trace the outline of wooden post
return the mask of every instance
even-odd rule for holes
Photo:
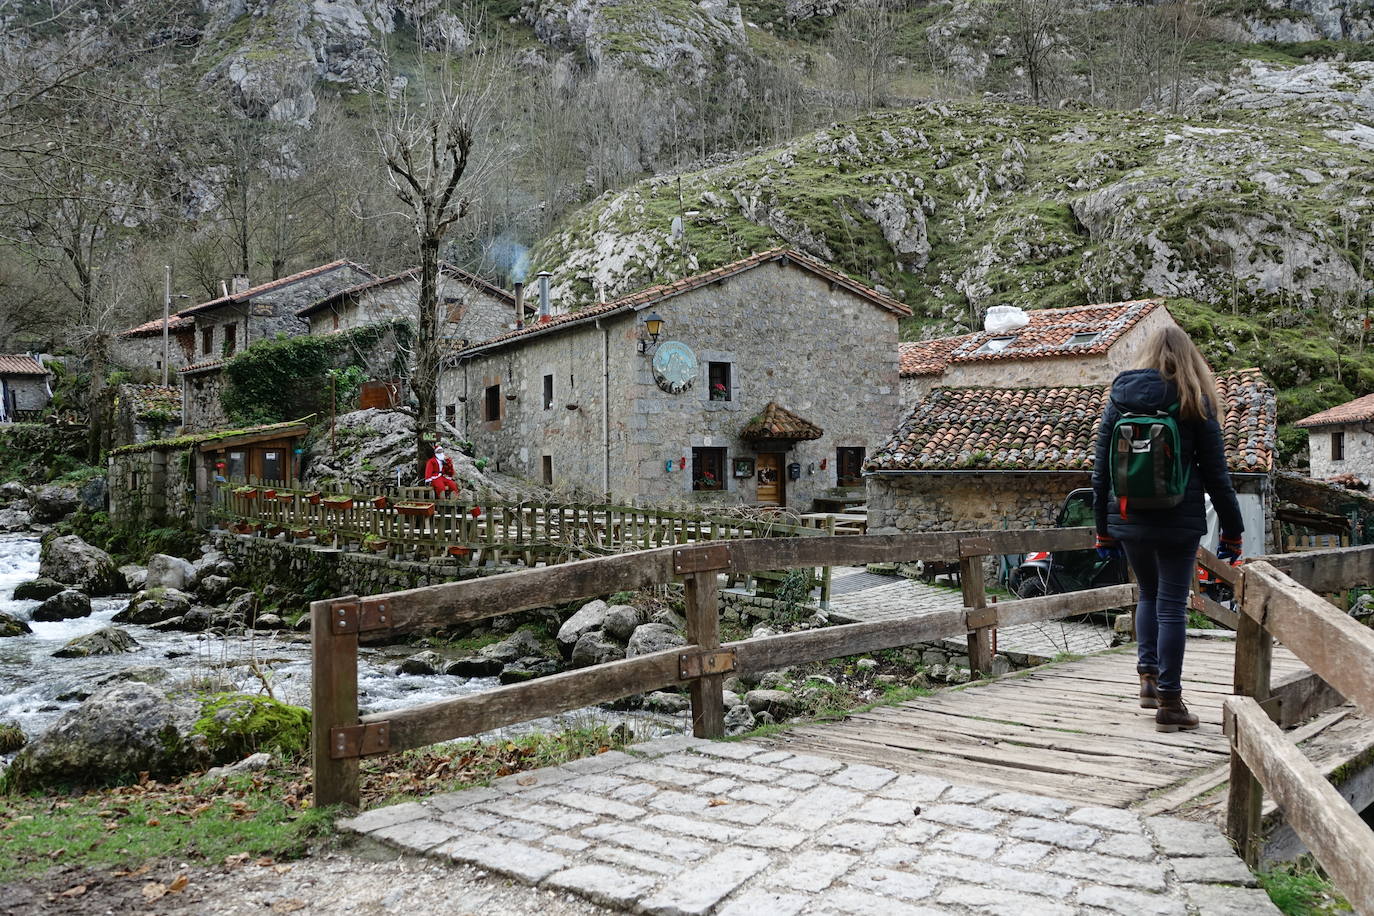
[[[1234,724],[1228,719],[1224,724],[1231,739],[1230,779],[1228,792],[1226,830],[1242,856],[1251,867],[1258,864],[1263,793],[1261,785],[1236,748],[1237,740]],[[1234,694],[1253,697],[1259,704],[1269,699],[1272,650],[1272,640],[1261,624],[1246,613],[1241,613],[1236,640],[1234,676]],[[1237,591],[1237,597],[1243,601],[1243,588]]]
[[[833,567],[826,565],[822,570],[820,587],[819,606],[821,611],[829,611],[830,605]],[[836,522],[834,515],[830,515],[826,521],[825,529],[829,536],[834,537]]]
[[[685,579],[686,621],[686,633],[688,641],[706,650],[715,650],[720,647],[719,630],[719,588],[716,570],[709,570],[688,575]],[[720,738],[724,736],[723,675],[702,675],[691,682],[690,689],[694,736],[701,738]]]
[[[333,619],[340,604],[351,604],[357,608],[358,596],[316,602],[311,603],[312,661],[312,738],[314,805],[318,807],[341,804],[356,808],[360,805],[359,758],[333,759],[331,755],[331,727],[356,725],[359,718],[357,680],[358,637],[355,624],[351,631],[338,634],[333,633]]]
[[[982,556],[960,556],[960,579],[964,605],[968,612],[976,612],[986,606]],[[974,677],[980,675],[987,676],[992,673],[992,627],[982,626],[969,631],[967,641],[971,672]]]

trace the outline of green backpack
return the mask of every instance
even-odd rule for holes
[[[1128,507],[1146,509],[1172,508],[1182,503],[1192,469],[1183,465],[1177,417],[1179,404],[1175,403],[1166,410],[1147,413],[1120,411],[1120,417],[1113,427],[1111,439],[1111,483],[1123,521],[1127,519]]]

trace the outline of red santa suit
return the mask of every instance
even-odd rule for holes
[[[425,472],[425,482],[429,483],[434,489],[436,496],[440,497],[447,493],[459,494],[460,489],[454,480],[455,472],[453,462],[441,452],[437,453],[427,461]]]

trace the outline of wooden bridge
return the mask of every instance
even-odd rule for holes
[[[983,558],[1028,549],[1084,549],[1092,543],[1090,528],[808,538],[763,538],[659,548],[366,598],[347,597],[312,605],[315,793],[317,804],[358,804],[358,759],[469,736],[523,721],[669,686],[690,688],[695,735],[706,738],[723,735],[722,680],[726,677],[967,634],[972,668],[990,672],[994,628],[1134,605],[1134,585],[989,604],[983,592]],[[1234,642],[1191,640],[1185,665],[1185,697],[1204,722],[1200,731],[1159,734],[1136,703],[1134,661],[1130,652],[1111,652],[855,715],[840,722],[793,729],[774,739],[788,747],[1003,789],[1153,813],[1179,810],[1227,781],[1225,824],[1232,841],[1252,865],[1260,856],[1265,792],[1357,910],[1374,914],[1374,835],[1297,743],[1312,744],[1343,721],[1342,740],[1367,752],[1371,735],[1363,716],[1374,716],[1374,634],[1318,596],[1374,584],[1374,546],[1264,558],[1234,569],[1201,550],[1198,561],[1232,584],[1237,594],[1234,611],[1195,594],[1192,607],[1237,631]],[[417,630],[668,582],[684,579],[689,645],[413,708],[360,716],[357,698],[357,652],[359,632]],[[919,560],[960,564],[964,608],[720,644],[718,624],[720,576],[756,570]],[[1286,735],[1280,728],[1308,723]]]

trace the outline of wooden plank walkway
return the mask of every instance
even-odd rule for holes
[[[1221,728],[1223,698],[1232,694],[1233,641],[1190,638],[1185,658],[1184,700],[1203,723],[1196,732],[1157,733],[1151,712],[1137,706],[1134,646],[973,686],[849,716],[840,721],[793,729],[775,739],[777,746],[797,754],[807,752],[949,779],[1003,791],[1019,791],[1110,807],[1137,807],[1152,815],[1172,811],[1224,781],[1230,748]],[[1291,653],[1277,646],[1273,659],[1274,680],[1306,669]],[[1309,734],[1346,716],[1321,718]],[[1370,743],[1374,744],[1374,728],[1368,728]]]

